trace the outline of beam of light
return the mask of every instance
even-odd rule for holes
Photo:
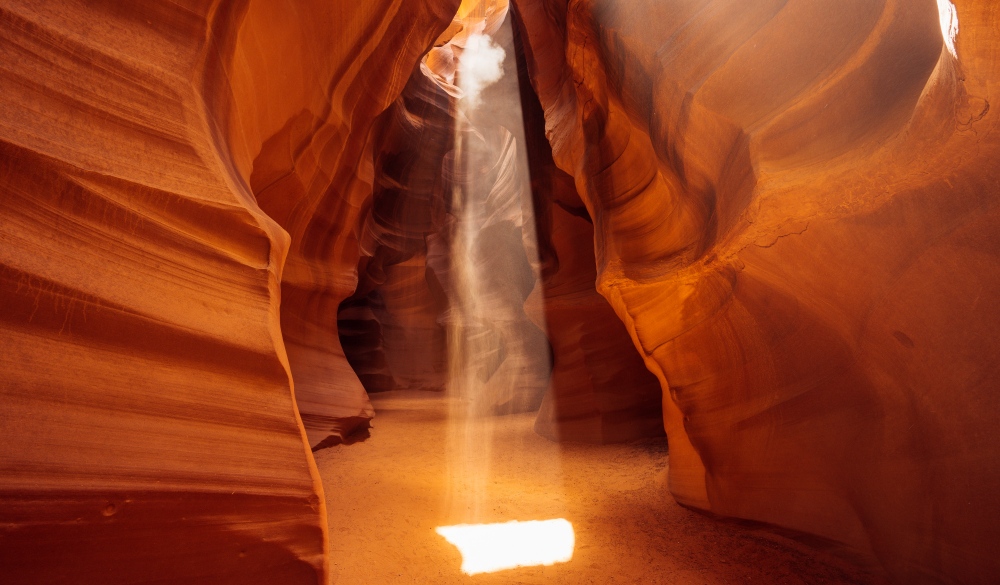
[[[547,566],[572,560],[575,543],[575,534],[571,523],[564,519],[553,520],[497,523],[493,524],[467,524],[439,527],[435,531],[459,550],[463,559],[461,570],[466,574],[490,573],[513,568],[543,565]]]
[[[447,517],[469,524],[485,521],[497,505],[495,462],[526,458],[529,442],[518,437],[548,389],[552,367],[545,325],[544,294],[513,31],[506,0],[463,0],[454,22],[436,41],[421,63],[421,71],[447,94],[454,122],[454,142],[441,168],[441,186],[452,193],[445,211],[448,224],[435,242],[447,257],[441,281],[449,306],[439,319],[447,330],[448,368],[446,395],[448,400],[447,475],[441,501]],[[536,471],[539,478],[545,476],[551,494],[562,485],[561,464],[557,455]],[[466,572],[483,572],[467,557]],[[536,562],[517,558],[510,567]]]
[[[955,45],[955,40],[959,31],[958,17],[956,8],[953,3],[948,0],[937,0],[941,28],[944,42],[948,50],[953,57],[957,58],[957,53]]]
[[[472,34],[466,40],[464,50],[459,61],[460,84],[470,108],[478,108],[481,104],[480,94],[488,86],[500,80],[504,73],[503,65],[506,55],[504,49],[496,45],[490,35]]]

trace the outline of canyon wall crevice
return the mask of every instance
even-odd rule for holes
[[[1000,85],[1000,8],[985,0],[957,2],[958,38],[941,37],[943,1],[522,0],[515,2],[527,130],[525,137],[540,239],[541,286],[516,288],[516,301],[544,302],[554,372],[535,428],[552,439],[603,442],[659,433],[658,403],[670,442],[670,490],[683,505],[820,535],[875,555],[901,582],[988,583],[1000,569],[996,557],[1000,445],[994,439],[1000,309],[998,118],[989,101]],[[424,76],[454,66],[443,49],[435,65],[421,68],[420,57],[461,32],[452,21],[460,2],[386,0],[316,4],[289,0],[4,1],[0,11],[0,346],[3,446],[0,450],[0,565],[10,582],[325,583],[330,579],[324,496],[309,449],[343,440],[374,416],[362,383],[345,358],[339,327],[349,321],[362,358],[355,367],[371,387],[439,388],[449,265],[443,210],[453,95]],[[405,356],[414,343],[426,343],[426,357]]]
[[[999,510],[989,494],[997,479],[997,446],[982,438],[999,411],[992,394],[997,345],[986,332],[997,317],[992,292],[1000,276],[995,257],[996,123],[981,97],[990,93],[997,75],[995,9],[974,1],[958,3],[957,60],[944,44],[936,2],[821,3],[800,1],[745,3],[719,1],[623,3],[587,0],[575,2],[517,2],[532,81],[541,100],[555,163],[573,177],[595,228],[599,290],[611,301],[664,390],[664,416],[671,447],[670,489],[680,503],[721,514],[762,521],[828,537],[874,553],[902,582],[987,582],[997,569],[989,550],[1000,535],[990,520]]]
[[[399,389],[444,391],[448,372],[447,332],[443,317],[448,308],[448,234],[452,222],[448,213],[451,202],[452,186],[442,170],[455,142],[454,105],[449,95],[416,67],[399,98],[381,115],[373,132],[374,168],[374,187],[371,200],[361,215],[359,282],[354,294],[340,307],[339,324],[349,361],[369,392]]]
[[[543,109],[532,87],[524,52],[524,39],[515,25],[512,49],[517,51],[518,74],[538,238],[547,334],[552,347],[553,367],[549,388],[536,419],[535,431],[553,440],[606,443],[664,435],[659,381],[646,368],[626,329],[610,305],[596,290],[596,270],[593,223],[571,177],[556,166],[546,134]]]
[[[354,219],[371,189],[365,140],[374,118],[396,97],[420,56],[450,21],[458,2],[331,4],[249,1],[13,2],[0,6],[1,80],[0,305],[4,447],[0,453],[4,577],[12,582],[327,583],[330,575],[325,500],[301,423],[303,419],[313,444],[348,433],[372,416],[363,391],[340,352],[336,332],[337,304],[354,290],[357,247]]]
[[[253,190],[259,207],[291,235],[291,244],[281,283],[281,329],[294,381],[296,398],[312,445],[330,444],[366,427],[374,414],[362,385],[345,358],[337,327],[338,305],[354,293],[358,283],[359,215],[371,196],[374,182],[371,139],[374,122],[397,98],[422,55],[451,20],[458,2],[309,5],[290,2],[252,2],[237,34],[227,81],[231,92],[227,140],[237,168]]]
[[[212,51],[208,31],[220,25],[215,3],[9,2],[0,8],[2,184],[2,328],[0,356],[6,373],[2,382],[4,445],[0,451],[4,576],[11,582],[140,582],[155,577],[188,582],[325,582],[327,562],[323,491],[299,426],[277,320],[278,288],[289,237],[261,211],[228,165],[198,88]],[[238,5],[224,16],[239,18]]]
[[[505,3],[487,3],[463,9],[412,77],[396,102],[381,116],[372,136],[375,183],[372,201],[362,214],[360,278],[356,293],[340,307],[340,334],[349,360],[369,392],[397,389],[446,390],[450,363],[458,358],[446,333],[462,320],[457,307],[461,302],[460,259],[452,257],[464,217],[453,197],[456,190],[467,189],[468,172],[455,158],[461,142],[490,151],[482,185],[503,208],[518,208],[522,190],[531,189],[536,225],[520,227],[521,219],[511,214],[511,225],[487,228],[480,238],[494,247],[481,261],[492,266],[480,270],[517,276],[480,292],[487,307],[542,303],[545,311],[531,324],[519,308],[505,318],[531,348],[529,361],[552,355],[552,371],[536,430],[554,440],[609,442],[662,434],[659,385],[636,353],[630,338],[608,303],[594,289],[593,229],[571,179],[553,165],[540,105],[531,88],[517,36],[507,31]],[[485,26],[506,56],[507,82],[483,88],[480,107],[490,116],[477,118],[455,81],[469,33]],[[491,371],[520,359],[506,351],[523,342],[507,337],[500,327],[480,323]],[[542,259],[541,279],[523,256],[537,246]],[[514,138],[507,149],[491,147],[496,128]],[[505,297],[522,286],[527,299]],[[549,367],[539,362],[525,368],[547,372]],[[458,131],[467,120],[475,126],[475,131]],[[530,175],[530,184],[521,184],[522,173]],[[537,231],[537,244],[525,234]],[[509,166],[510,172],[496,173],[501,166]],[[543,330],[552,348],[544,347]],[[518,92],[500,86],[520,87]]]

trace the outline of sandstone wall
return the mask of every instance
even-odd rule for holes
[[[198,88],[213,57],[208,32],[221,25],[211,3],[23,2],[4,2],[0,30],[0,143],[1,307],[0,359],[3,364],[0,464],[1,567],[9,583],[131,583],[160,578],[176,582],[319,583],[325,580],[327,558],[323,493],[298,421],[278,321],[279,285],[289,236],[258,208],[218,141]]]
[[[324,500],[292,389],[316,443],[348,432],[371,416],[371,410],[336,341],[336,306],[353,290],[357,252],[354,217],[370,190],[371,171],[362,163],[370,123],[398,94],[418,58],[448,22],[458,3],[222,1],[9,1],[0,6],[0,359],[5,374],[0,384],[0,541],[4,579],[12,583],[327,583],[328,555]]]
[[[577,191],[572,177],[556,166],[546,137],[544,112],[531,84],[524,55],[523,38],[515,27],[514,48],[518,54],[518,72],[526,138],[526,147],[534,201],[539,252],[543,277],[539,293],[544,299],[546,332],[552,348],[553,370],[548,390],[535,422],[535,431],[553,440],[604,443],[664,435],[660,392],[658,379],[646,368],[625,327],[608,302],[595,290],[596,272],[593,222]]]
[[[227,112],[225,130],[237,170],[247,179],[261,209],[291,235],[291,245],[281,284],[281,325],[302,416],[312,445],[339,441],[359,428],[365,428],[374,414],[361,383],[345,359],[337,328],[338,305],[355,291],[358,278],[360,212],[371,197],[375,178],[371,138],[374,121],[399,95],[424,52],[450,22],[459,2],[406,2],[402,1],[307,3],[290,0],[252,2],[231,46],[232,61],[222,81],[228,82],[230,93],[219,96],[216,110]]]
[[[602,0],[527,2],[515,2],[525,34],[531,77],[545,110],[546,130],[558,166],[573,176],[595,228],[599,290],[611,301],[664,390],[664,414],[671,450],[671,492],[684,505],[818,534],[872,552],[903,582],[989,582],[998,569],[992,547],[1000,538],[996,523],[999,444],[990,437],[999,412],[997,397],[998,242],[996,116],[987,103],[997,84],[998,14],[989,2],[958,2],[957,59],[943,41],[937,2],[684,1],[622,3]]]
[[[453,99],[419,69],[415,68],[403,92],[377,122],[372,137],[375,180],[371,199],[361,216],[359,283],[352,297],[340,307],[340,332],[349,361],[369,392],[399,389],[444,391],[448,367],[444,315],[448,308],[449,245],[451,186],[443,171],[444,161],[454,147]]]
[[[998,88],[998,9],[985,0],[959,1],[955,53],[941,34],[942,1],[523,0],[515,3],[531,83],[541,102],[550,149],[533,172],[548,230],[540,242],[555,370],[539,431],[598,441],[649,427],[650,381],[624,351],[626,338],[603,306],[587,283],[595,280],[663,390],[662,410],[671,446],[670,489],[680,503],[719,514],[767,522],[836,540],[876,555],[902,582],[987,583],[1000,568],[996,557],[1000,444],[995,439],[999,304],[997,118],[988,101]],[[78,583],[324,583],[328,580],[324,500],[308,447],[340,441],[371,419],[372,409],[339,344],[336,309],[355,289],[365,243],[391,244],[373,273],[386,275],[384,301],[405,329],[426,327],[439,308],[407,284],[447,265],[441,249],[416,253],[392,231],[414,227],[367,220],[371,190],[382,189],[389,219],[409,214],[393,208],[395,181],[410,176],[385,155],[416,143],[377,124],[458,8],[458,2],[237,0],[132,1],[8,0],[0,6],[0,358],[5,374],[0,382],[0,565],[11,582]],[[425,376],[411,364],[396,364],[415,379]]]

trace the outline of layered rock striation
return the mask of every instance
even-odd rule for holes
[[[534,408],[549,384],[535,429],[558,440],[611,441],[656,434],[662,417],[670,442],[670,491],[683,505],[819,535],[874,555],[902,582],[989,583],[997,572],[999,444],[995,440],[1000,268],[997,113],[989,107],[1000,78],[998,9],[985,0],[938,1],[515,0],[511,51],[523,51],[524,141],[510,112],[462,117],[460,56],[471,33],[499,29],[507,2],[222,0],[139,1],[9,0],[0,7],[0,207],[0,395],[0,567],[10,583],[325,583],[329,580],[325,501],[309,449],[345,440],[374,416],[364,388],[441,388],[449,361],[447,328],[457,322],[454,253],[455,182],[484,182],[482,207],[466,218],[487,277],[512,273],[489,300],[503,316],[461,334],[486,341],[467,357],[494,374],[514,347],[535,371],[526,392],[491,402],[490,411]],[[537,243],[533,242],[513,170],[530,166]],[[480,148],[476,178],[454,163],[458,145]]]
[[[346,434],[372,416],[366,397],[338,348],[335,307],[353,291],[358,252],[354,218],[372,191],[366,141],[373,120],[394,100],[420,57],[451,19],[458,2],[319,3],[247,1],[11,2],[0,7],[0,307],[0,360],[6,373],[0,387],[3,446],[0,450],[0,567],[9,583],[325,583],[330,579],[324,496],[307,446]]]
[[[237,170],[246,177],[261,209],[291,235],[291,245],[281,284],[281,325],[302,417],[313,446],[336,442],[365,427],[374,414],[363,387],[344,356],[337,328],[338,306],[357,289],[361,214],[371,199],[375,177],[372,129],[378,117],[396,100],[423,54],[450,21],[458,2],[302,3],[289,1],[252,2],[231,47],[232,63],[226,78],[232,97],[223,94],[217,107],[227,115],[225,128]]]
[[[375,180],[371,201],[361,216],[359,282],[353,296],[340,306],[340,333],[348,358],[368,392],[401,389],[444,391],[447,375],[447,333],[443,317],[448,308],[448,282],[451,184],[443,172],[444,161],[454,146],[453,98],[416,67],[401,95],[379,119],[372,136]]]
[[[995,397],[998,346],[991,332],[997,320],[997,217],[996,120],[987,103],[998,79],[996,9],[986,2],[957,3],[958,38],[953,43],[949,2],[660,2],[593,2],[516,2],[534,87],[540,97],[556,165],[572,176],[595,227],[598,288],[612,303],[664,390],[664,417],[671,448],[670,489],[679,502],[714,513],[756,520],[817,534],[872,552],[903,582],[988,582],[995,573],[998,508],[990,487],[997,484],[999,445],[988,438],[999,409]]]
[[[532,90],[516,35],[511,35],[506,3],[487,2],[464,5],[391,108],[383,115],[373,137],[375,188],[371,205],[362,221],[360,283],[353,297],[340,306],[341,336],[348,358],[369,392],[401,388],[443,390],[468,363],[485,383],[512,366],[543,375],[537,383],[523,379],[514,386],[548,386],[536,429],[552,439],[597,442],[617,441],[663,433],[659,384],[645,367],[625,329],[605,299],[596,292],[592,226],[570,177],[555,167],[544,132],[544,115]],[[481,56],[473,46],[484,32],[502,53],[498,80],[485,87],[468,80],[463,89],[462,71]],[[461,315],[469,271],[494,275],[477,293],[479,305],[493,316],[485,321]],[[472,223],[482,244],[470,243],[470,256],[454,250]],[[468,216],[469,202],[488,192],[482,217]],[[531,209],[523,203],[530,188]],[[551,354],[553,371],[543,362]],[[528,322],[522,305],[535,322]]]
[[[515,27],[513,43],[518,55],[518,73],[533,197],[542,274],[541,292],[544,299],[546,332],[552,347],[553,368],[548,390],[537,416],[535,431],[553,440],[609,443],[663,435],[660,385],[657,379],[647,370],[626,329],[608,302],[595,290],[596,274],[593,221],[576,190],[573,178],[555,165],[546,135],[544,113],[531,85],[524,56],[523,39]]]

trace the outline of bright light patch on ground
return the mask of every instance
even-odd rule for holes
[[[953,57],[957,58],[957,54],[955,46],[955,40],[959,31],[958,19],[956,7],[948,0],[937,0],[940,22],[944,43]]]
[[[497,523],[438,527],[435,531],[458,548],[464,559],[460,570],[469,575],[493,572],[520,567],[554,564],[571,560],[574,551],[575,537],[572,524],[563,518],[554,520]]]

